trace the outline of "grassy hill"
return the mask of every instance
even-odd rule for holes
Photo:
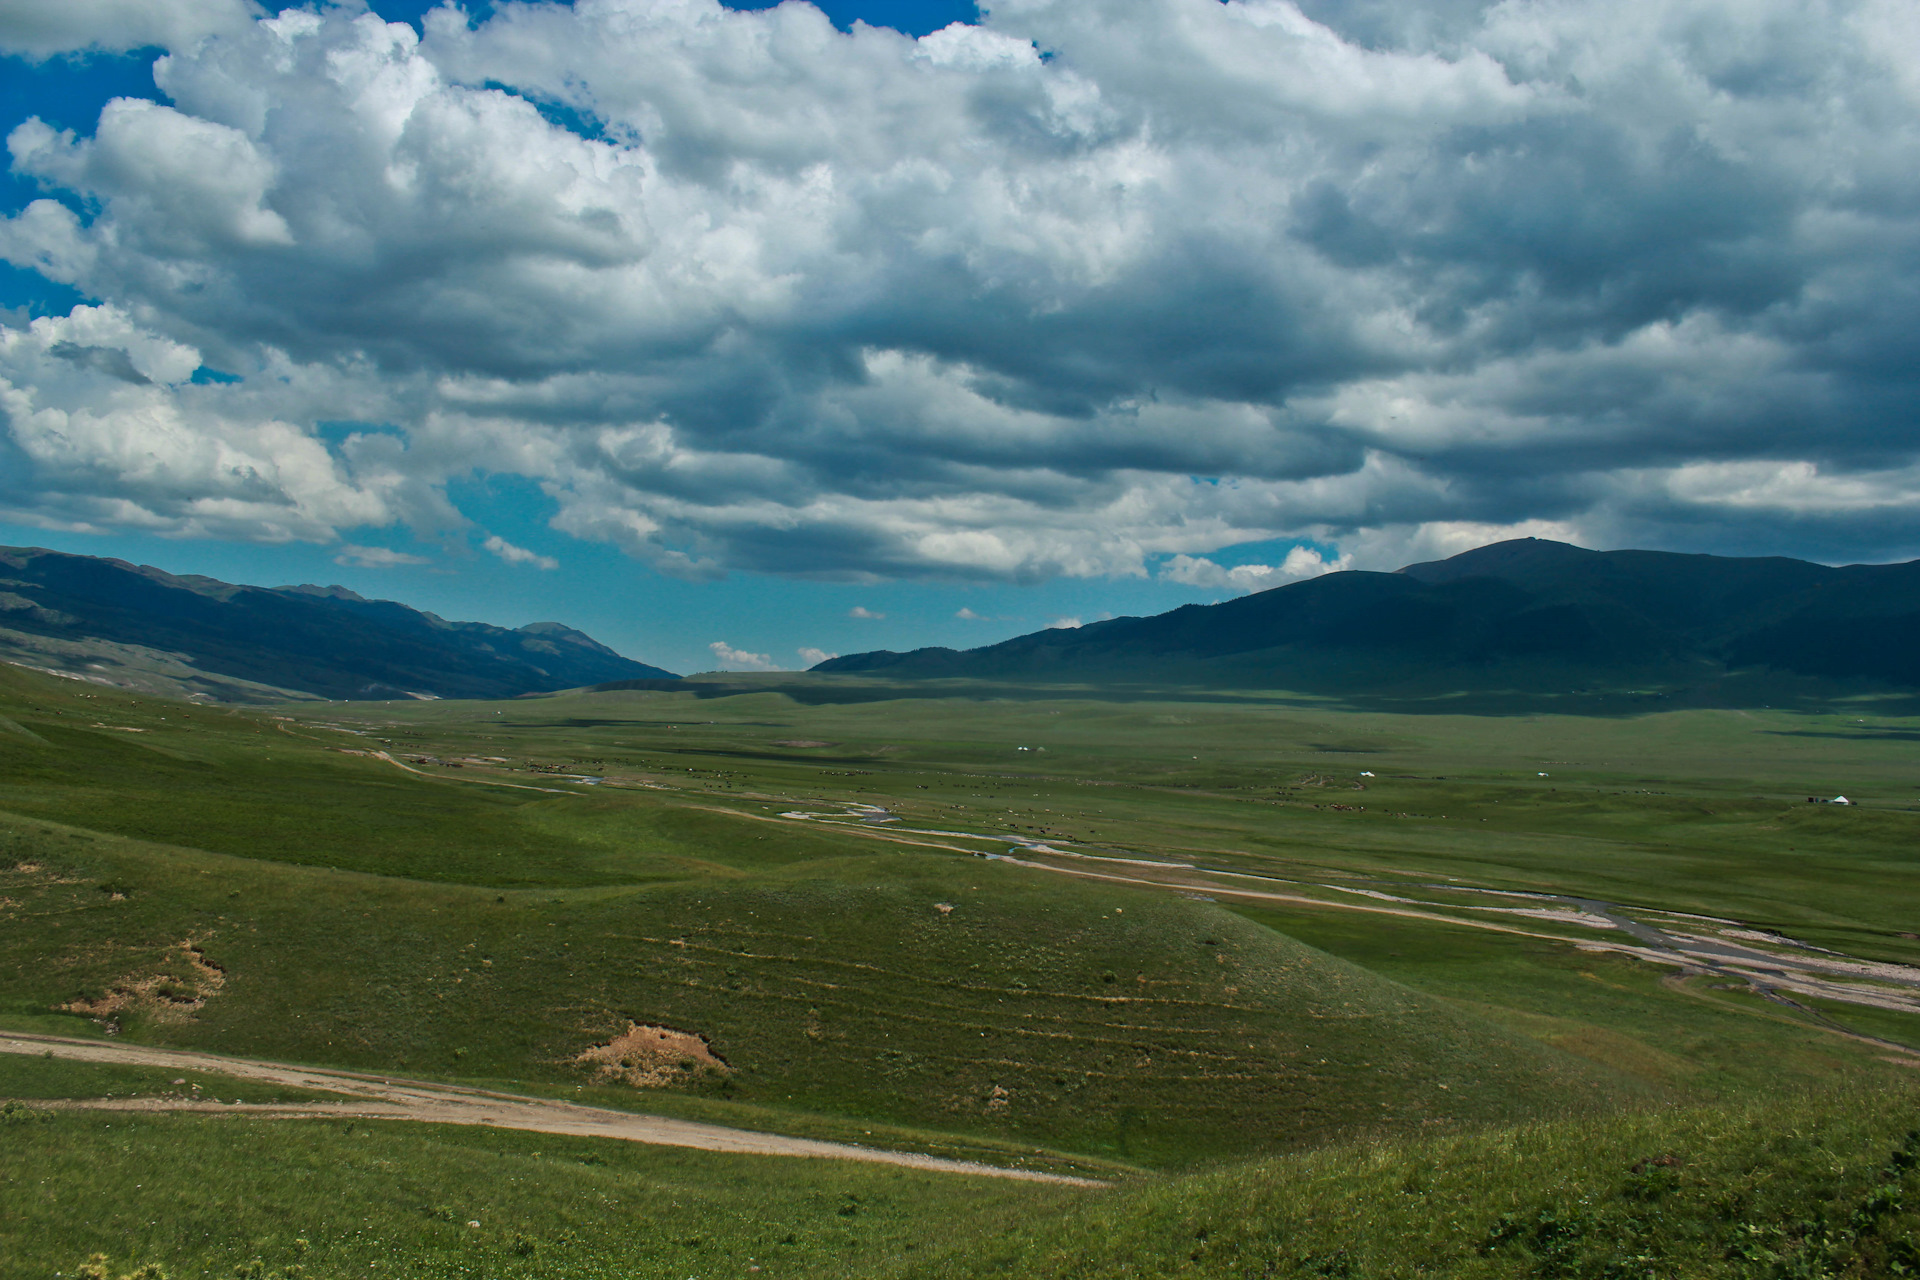
[[[1697,1277],[1707,1280],[1901,1277],[1920,1267],[1920,1098],[1909,1088],[1538,1123],[1466,1134],[1349,1144],[1098,1191],[1024,1186],[838,1162],[768,1160],[537,1135],[363,1122],[292,1124],[222,1117],[10,1113],[0,1123],[9,1154],[6,1188],[59,1188],[12,1197],[0,1275],[73,1275],[87,1255],[105,1251],[117,1276],[156,1263],[171,1275],[434,1278],[455,1275],[681,1280],[692,1275],[952,1280],[988,1276],[1091,1280],[1096,1277],[1455,1277],[1490,1280]]]
[[[1636,1093],[1632,1082],[1295,942],[1212,903],[1094,883],[1038,883],[1018,869],[955,852],[864,846],[826,828],[788,835],[752,816],[604,791],[576,795],[442,782],[295,737],[268,721],[203,707],[113,705],[114,694],[68,696],[118,730],[65,724],[60,687],[15,674],[10,719],[24,731],[0,737],[1,856],[0,969],[15,1014],[87,1007],[163,974],[183,979],[185,941],[222,974],[219,990],[184,1019],[165,1003],[136,997],[114,1012],[120,1035],[253,1055],[569,1085],[592,1079],[574,1059],[635,1021],[699,1033],[730,1071],[702,1088],[723,1099],[1008,1138],[1146,1164],[1175,1165],[1414,1125],[1469,1123],[1616,1104]]]
[[[1558,1277],[1605,1280],[1627,1277],[1898,1277],[1920,1270],[1920,1098],[1911,1091],[1801,1098],[1770,1106],[1724,1107],[1539,1125],[1446,1139],[1341,1147],[1163,1183],[1061,1212],[1052,1207],[1020,1213],[990,1239],[969,1241],[893,1273],[927,1277],[1017,1276],[1043,1280],[1104,1276],[1285,1277]]]

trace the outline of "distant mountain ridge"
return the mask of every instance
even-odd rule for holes
[[[231,584],[199,575],[172,575],[153,567],[34,548],[0,548],[0,648],[13,660],[102,681],[225,700],[262,701],[287,691],[331,699],[418,697],[499,698],[627,679],[675,679],[674,674],[625,657],[578,631],[550,621],[512,629],[471,622],[454,622],[391,601],[369,600],[343,587],[306,585],[270,588]]]
[[[1340,572],[1213,605],[1187,605],[1164,614],[1037,632],[973,650],[931,649],[846,655],[814,666],[820,672],[871,672],[903,677],[1108,677],[1121,672],[1267,680],[1271,687],[1336,688],[1358,683],[1457,683],[1461,688],[1633,677],[1685,682],[1718,679],[1738,670],[1761,669],[1808,677],[1920,687],[1920,562],[1834,568],[1786,558],[1737,558],[1644,551],[1595,551],[1541,539],[1518,539],[1388,573]]]

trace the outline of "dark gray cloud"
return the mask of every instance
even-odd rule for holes
[[[1384,564],[1521,531],[1603,542],[1877,558],[1920,553],[1920,351],[1920,22],[1910,5],[1787,0],[1413,4],[1410,0],[1005,0],[985,22],[914,40],[886,30],[839,32],[804,4],[744,15],[698,0],[581,0],[572,7],[503,4],[481,25],[443,9],[415,33],[342,8],[243,22],[222,6],[181,6],[154,29],[185,31],[157,71],[171,104],[114,103],[88,138],[29,123],[8,139],[14,169],[58,194],[0,226],[0,255],[99,298],[102,305],[0,332],[9,445],[33,474],[0,496],[16,517],[265,538],[330,538],[372,524],[459,529],[444,484],[475,472],[532,476],[558,504],[555,526],[692,575],[742,568],[843,577],[1130,574],[1168,555],[1180,581],[1244,588],[1347,563]],[[1231,544],[1289,535],[1326,550],[1233,578],[1203,557]],[[327,442],[317,424],[343,419],[397,427]],[[187,383],[200,361],[245,376],[227,387]],[[46,21],[0,39],[45,52]]]

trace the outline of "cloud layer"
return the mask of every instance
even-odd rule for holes
[[[185,48],[212,34],[239,34],[263,12],[247,0],[9,0],[4,16],[0,16],[0,51],[37,59],[65,53],[88,52],[120,53],[144,47]]]
[[[1540,529],[1591,542],[1865,558],[1920,554],[1920,351],[1920,15],[1896,0],[1510,0],[1502,5],[1181,0],[1004,0],[984,23],[915,39],[868,27],[843,35],[806,4],[735,14],[707,0],[581,0],[572,7],[506,4],[476,27],[452,9],[429,14],[424,36],[344,7],[252,20],[221,4],[145,5],[139,37],[172,47],[155,72],[169,104],[116,100],[87,137],[28,122],[7,139],[14,169],[48,194],[0,226],[0,255],[99,301],[0,331],[0,515],[50,524],[321,542],[396,524],[441,537],[468,529],[445,485],[476,474],[532,477],[554,503],[553,526],[688,576],[738,569],[847,578],[1162,574],[1195,585],[1250,590],[1342,563],[1383,566]],[[23,6],[0,22],[0,44],[34,53],[113,45],[116,5]],[[1204,557],[1230,545],[1292,536],[1333,550],[1229,571]]]

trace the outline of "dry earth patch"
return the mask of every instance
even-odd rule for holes
[[[659,1087],[682,1083],[702,1073],[731,1074],[728,1064],[713,1053],[704,1037],[662,1026],[629,1022],[627,1030],[604,1044],[589,1047],[573,1060],[579,1064],[596,1064],[599,1076],[618,1079],[636,1088]]]

